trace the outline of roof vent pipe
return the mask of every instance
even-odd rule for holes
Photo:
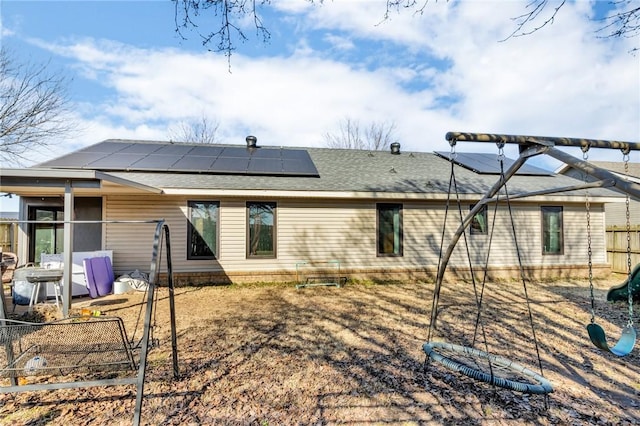
[[[257,137],[250,135],[251,136],[247,136],[246,139],[247,148],[256,148],[257,146]]]
[[[395,155],[399,155],[400,153],[400,148],[401,146],[399,142],[394,142],[390,144],[391,154]]]

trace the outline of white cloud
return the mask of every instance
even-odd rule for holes
[[[392,12],[389,19],[381,23],[386,2],[331,2],[317,8],[302,2],[278,2],[278,9],[287,13],[286,20],[298,19],[293,52],[289,56],[251,57],[236,52],[230,73],[223,55],[156,48],[141,48],[107,40],[83,39],[39,45],[73,60],[82,76],[113,91],[95,102],[84,116],[89,131],[75,143],[95,143],[107,138],[167,139],[167,128],[179,121],[208,114],[221,124],[219,131],[227,143],[243,143],[246,134],[255,134],[265,145],[322,146],[324,133],[335,130],[340,120],[347,116],[364,121],[394,121],[403,150],[449,150],[444,134],[449,130],[585,137],[636,141],[640,132],[640,65],[624,44],[630,41],[593,38],[594,24],[584,18],[589,11],[587,2],[567,3],[555,23],[532,35],[499,42],[513,30],[511,18],[521,13],[527,2],[429,2],[423,15]],[[368,46],[380,56],[342,58],[316,49],[318,39],[304,29],[315,30],[340,53],[353,54]],[[468,144],[458,150],[485,150],[493,148]]]
[[[15,34],[11,29],[6,27],[7,26],[3,26],[1,20],[0,23],[0,37],[9,37]]]
[[[331,34],[327,34],[324,38],[325,42],[326,41],[336,49],[341,51],[352,50],[355,48],[353,41],[346,37],[343,37]]]

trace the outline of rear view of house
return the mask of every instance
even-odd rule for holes
[[[452,166],[447,153],[404,152],[397,143],[391,151],[368,151],[339,149],[260,146],[249,136],[245,145],[212,145],[130,140],[107,140],[27,169],[3,169],[0,190],[21,196],[20,219],[40,222],[19,224],[19,257],[37,263],[42,253],[62,252],[64,216],[77,220],[71,235],[73,251],[112,250],[114,271],[119,275],[149,265],[149,226],[115,223],[109,221],[165,219],[172,232],[173,267],[178,284],[221,283],[252,281],[295,281],[303,268],[339,268],[340,277],[378,279],[432,278],[436,272],[442,246],[460,224],[460,214],[465,215],[500,177],[496,154],[456,154],[454,168],[456,188],[450,186]],[[526,273],[546,277],[585,273],[588,261],[586,248],[585,194],[582,190],[517,198],[519,194],[575,185],[578,180],[532,167],[524,167],[507,183],[512,213],[507,210],[505,194],[477,214],[465,235],[470,258],[463,244],[458,245],[450,261],[452,274],[467,275],[471,267],[484,266],[487,261],[491,274],[504,277],[518,276],[517,243]],[[590,190],[593,266],[606,272],[604,204],[622,199],[619,195],[604,189]],[[517,234],[513,237],[511,219]]]

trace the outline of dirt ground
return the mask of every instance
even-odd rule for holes
[[[534,331],[544,376],[554,385],[554,392],[545,397],[496,388],[455,372],[434,361],[426,364],[422,345],[428,338],[434,283],[348,284],[342,287],[316,287],[297,290],[293,285],[226,286],[176,289],[180,380],[173,380],[171,374],[167,288],[160,289],[154,334],[162,343],[150,353],[142,417],[144,425],[358,425],[501,424],[615,425],[640,424],[640,358],[638,345],[628,357],[618,358],[593,347],[584,328],[592,316],[588,282],[570,280],[526,283],[529,305],[521,282],[490,283],[483,289],[481,324],[476,328],[477,307],[472,283],[445,283],[438,306],[438,328],[431,330],[432,339],[470,346],[477,330],[476,345],[539,372]],[[134,386],[0,394],[0,423],[32,425],[114,425],[131,423],[135,397]],[[605,302],[606,289],[625,280],[623,275],[596,282],[596,318],[613,340],[627,321],[626,304]],[[133,327],[143,293],[132,292],[89,301],[75,301],[75,308],[87,306],[124,319],[130,332]],[[635,305],[634,319],[638,322],[640,306]]]

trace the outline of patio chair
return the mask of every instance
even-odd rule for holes
[[[11,298],[13,302],[13,309],[15,312],[15,304],[28,304],[32,290],[32,286],[26,280],[24,276],[25,271],[34,266],[33,263],[18,265],[18,257],[15,253],[7,252],[2,252],[2,274],[3,292],[6,285],[9,289]],[[28,294],[25,303],[22,294],[24,293]],[[24,286],[31,286],[27,288]]]

